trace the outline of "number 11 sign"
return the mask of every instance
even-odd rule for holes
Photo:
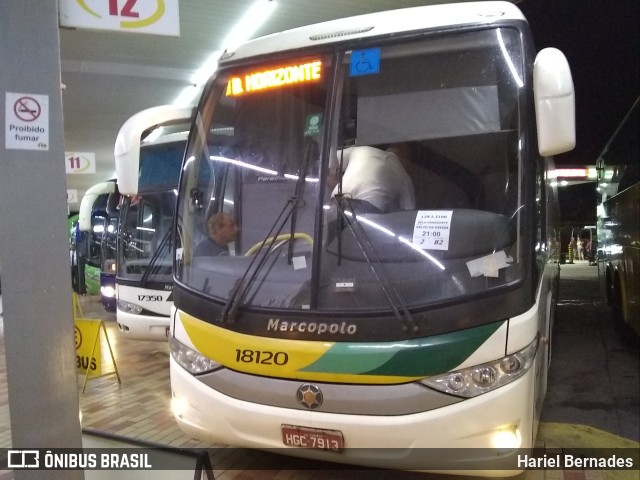
[[[91,152],[65,152],[65,166],[67,174],[92,174],[96,173],[96,166],[95,153]]]

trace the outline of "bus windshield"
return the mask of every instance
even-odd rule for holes
[[[361,49],[322,51],[220,69],[211,86],[186,153],[180,189],[175,280],[200,297],[211,298],[231,317],[241,309],[352,312],[387,312],[431,306],[484,294],[521,280],[526,272],[528,250],[522,247],[524,207],[521,125],[525,73],[523,46],[516,28],[494,28],[423,39],[378,41]],[[131,254],[149,250],[137,243]]]
[[[177,184],[185,141],[165,141],[155,144],[144,145],[141,149],[139,180],[139,195],[125,197],[121,208],[120,227],[120,237],[121,247],[118,251],[120,258],[118,265],[118,279],[125,282],[130,281],[136,282],[143,287],[148,283],[167,284],[172,283],[171,236],[177,191],[174,189]]]
[[[118,279],[142,282],[155,282],[170,283],[172,274],[171,255],[171,228],[173,217],[173,205],[175,201],[175,194],[171,192],[166,192],[132,197],[127,197],[123,205],[123,214],[121,218],[121,242],[122,247],[119,251],[118,274]]]
[[[117,233],[118,225],[118,216],[110,215],[105,222],[105,229],[102,236],[101,261],[102,271],[111,273],[115,273],[113,270],[116,258]]]

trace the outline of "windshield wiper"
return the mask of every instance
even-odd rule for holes
[[[157,271],[159,269],[156,265],[161,253],[167,248],[171,234],[172,229],[167,229],[162,238],[158,247],[154,252],[148,264],[146,269],[141,278],[141,286],[145,287],[149,277],[153,271]]]
[[[294,238],[297,215],[297,210],[305,204],[302,198],[303,191],[303,187],[306,177],[306,168],[311,150],[308,146],[303,162],[294,190],[294,195],[290,197],[267,234],[241,278],[236,283],[230,293],[230,296],[221,313],[221,319],[223,323],[233,323],[237,314],[238,310],[251,286],[252,286],[258,274],[262,269],[270,253],[276,244],[275,238],[279,236],[287,222],[291,217],[291,233],[288,259],[290,265],[293,252],[291,248]],[[252,269],[254,264],[259,258],[259,261],[248,279],[247,278]],[[269,242],[269,238],[274,240]],[[263,254],[265,246],[267,247]]]
[[[294,193],[294,197],[299,202],[301,202],[304,194],[304,187],[306,183],[306,172],[313,145],[309,140],[306,144],[306,148],[299,174],[296,184]],[[296,208],[291,212],[290,234],[287,259],[289,265],[292,264],[294,241],[294,235],[296,231],[297,218],[298,208]]]
[[[266,261],[269,253],[276,243],[275,239],[282,231],[286,223],[290,219],[292,212],[298,207],[294,197],[291,197],[287,202],[256,252],[241,278],[237,281],[230,293],[229,298],[221,313],[221,319],[223,323],[229,322],[233,323],[239,307],[245,296],[248,290],[253,283],[257,275]],[[248,280],[247,277],[251,271],[254,264],[259,258],[259,262]],[[266,251],[262,254],[265,246],[267,247]],[[274,240],[269,242],[269,238]]]
[[[340,194],[334,197],[336,202],[339,218],[339,223],[346,224],[358,244],[366,262],[367,262],[375,279],[378,283],[382,291],[384,296],[404,331],[413,332],[417,332],[419,328],[407,306],[405,301],[393,284],[387,279],[383,271],[379,271],[374,265],[374,262],[379,265],[382,263],[371,241],[358,220],[357,215],[349,201],[349,197]],[[351,222],[347,215],[344,206],[345,202],[348,206],[351,213]],[[339,231],[338,236],[339,241],[338,246],[340,255],[340,246],[341,234]]]
[[[344,228],[344,220],[345,222],[343,203],[343,178],[342,171],[343,173],[344,148],[340,152],[341,152],[338,170],[337,189],[338,187],[337,193],[334,197],[336,200],[338,214],[337,217],[337,239],[338,261],[338,266],[342,265],[342,232]]]

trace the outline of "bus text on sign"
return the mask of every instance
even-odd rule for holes
[[[237,96],[247,93],[294,84],[319,80],[321,77],[321,72],[322,62],[318,60],[304,64],[273,68],[273,69],[250,73],[246,74],[243,79],[241,76],[231,77],[228,83],[227,90],[227,96]]]

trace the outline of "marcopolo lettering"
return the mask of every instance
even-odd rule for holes
[[[354,335],[357,330],[357,325],[345,322],[336,322],[332,323],[322,322],[309,322],[287,321],[283,321],[278,318],[270,318],[267,325],[267,331],[291,332],[302,333],[310,333],[318,335],[327,334]]]

